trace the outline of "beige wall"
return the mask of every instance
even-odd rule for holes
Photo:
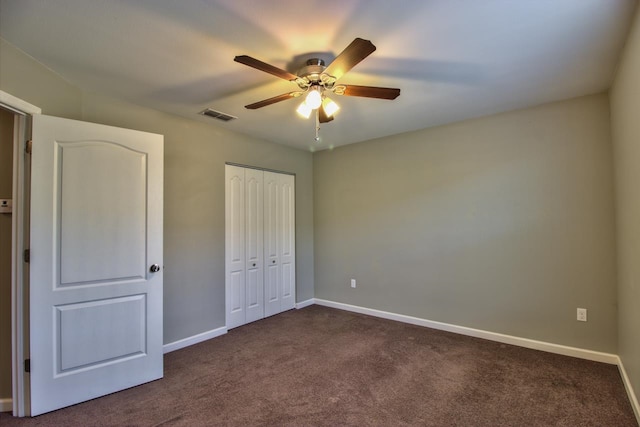
[[[5,41],[0,37],[0,89],[34,105],[42,109],[45,114],[74,119],[81,119],[81,108],[82,94],[81,90],[73,86],[60,77]]]
[[[10,396],[12,392],[11,369],[11,268],[12,214],[0,213],[0,398]],[[0,199],[12,199],[13,146],[13,114],[4,109],[0,108]]]
[[[496,332],[594,350],[616,353],[616,296],[615,285],[613,171],[607,95],[603,94],[380,139],[314,154],[315,258],[315,296],[320,298]],[[588,308],[589,322],[576,322],[576,307]],[[349,278],[357,278],[357,289],[349,288]]]
[[[637,397],[640,397],[640,204],[640,7],[637,7],[634,23],[611,91],[611,110],[615,168],[617,228],[618,286],[619,322],[618,329],[619,339],[619,354],[630,379]]]
[[[164,304],[164,342],[168,343],[224,326],[225,322],[224,297],[224,165],[226,161],[296,173],[297,301],[313,298],[313,211],[312,188],[312,153],[254,139],[225,130],[223,125],[209,125],[118,101],[96,94],[84,93],[7,43],[0,39],[0,89],[37,106],[46,114],[147,131],[165,135],[164,234],[165,293]],[[10,346],[10,342],[1,342],[1,347]]]

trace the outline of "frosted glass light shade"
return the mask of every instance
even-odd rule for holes
[[[333,116],[340,108],[335,102],[330,99],[326,97],[323,101],[323,107],[324,111],[327,116]]]
[[[306,98],[305,102],[308,107],[312,109],[316,109],[319,108],[322,103],[322,98],[320,92],[316,89],[312,88],[309,92]]]
[[[312,109],[307,105],[306,101],[302,103],[301,103],[297,109],[296,112],[301,116],[307,119],[309,118],[312,111]]]

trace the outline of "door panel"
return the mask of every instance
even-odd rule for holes
[[[146,320],[146,295],[135,295],[134,296],[122,297],[83,303],[68,304],[56,307],[56,323],[57,335],[55,352],[60,355],[59,359],[56,364],[56,376],[67,374],[77,369],[98,368],[105,364],[117,362],[125,358],[144,356],[147,349],[147,340],[145,324]],[[120,332],[116,335],[111,331],[115,329]],[[82,345],[78,346],[79,341]]]
[[[162,265],[163,136],[52,117],[35,115],[33,119],[33,141],[31,190],[30,337],[31,359],[31,416],[97,397],[162,377],[162,272],[149,273],[150,264]]]
[[[110,282],[131,279],[144,279],[146,270],[145,248],[146,242],[146,196],[147,180],[146,154],[113,143],[93,141],[89,142],[57,142],[56,167],[55,199],[59,201],[57,208],[57,233],[60,237],[60,286],[88,284],[106,280]]]
[[[263,262],[263,171],[251,169],[244,169],[245,177],[245,225],[246,279],[245,287],[246,291],[246,316],[245,323],[254,321],[264,317],[264,306],[263,301],[264,297]]]
[[[295,307],[295,204],[294,200],[295,196],[295,191],[294,176],[280,174],[278,177],[280,198],[278,206],[278,215],[280,228],[279,235],[279,247],[280,251],[279,255],[280,265],[280,292],[281,296],[280,311],[286,311]]]
[[[278,286],[277,286],[279,274],[279,266],[275,265],[269,265],[268,270],[268,279],[269,283],[274,285],[268,287],[268,295],[267,302],[272,303],[277,303],[279,299]],[[273,314],[277,311],[272,310],[269,315]]]
[[[244,314],[241,315],[239,314],[244,312],[244,276],[245,276],[243,271],[238,271],[230,273],[229,278],[230,287],[229,292],[228,300],[232,301],[231,302],[230,307],[230,314],[240,316],[244,320]]]
[[[245,303],[246,296],[245,291],[245,216],[245,177],[243,168],[227,165],[225,169],[226,188],[225,193],[225,200],[226,211],[225,215],[226,229],[225,237],[226,275],[226,319],[227,327],[230,328],[244,324],[246,316]]]
[[[270,316],[280,312],[280,293],[279,289],[280,283],[279,240],[278,235],[280,227],[278,219],[279,187],[278,174],[270,172],[264,172],[264,179],[265,197],[264,204],[265,226],[264,234],[265,246],[265,263],[267,271],[265,278],[265,290],[267,297],[265,300],[265,316]]]
[[[282,263],[282,296],[283,302],[289,300],[293,295],[293,288],[291,279],[293,275],[291,270],[292,270],[292,263]],[[283,311],[287,309],[289,308],[284,308]]]

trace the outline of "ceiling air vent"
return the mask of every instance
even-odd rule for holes
[[[207,108],[199,113],[199,114],[213,118],[218,119],[222,121],[227,122],[232,120],[237,119],[237,117],[218,111],[214,110],[210,108]]]

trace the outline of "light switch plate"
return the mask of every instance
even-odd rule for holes
[[[12,213],[12,199],[0,199],[0,213]]]

